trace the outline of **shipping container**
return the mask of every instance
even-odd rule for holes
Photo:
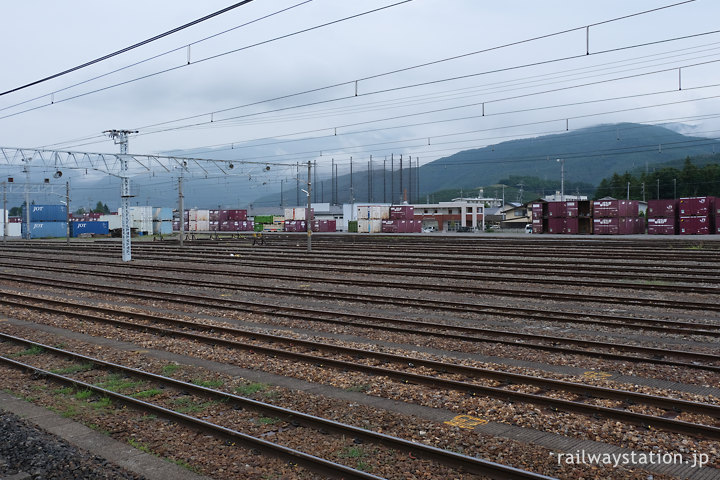
[[[410,205],[396,205],[394,206],[390,206],[390,220],[414,220],[414,206]]]
[[[566,215],[566,206],[565,202],[548,202],[547,207],[548,217],[555,218],[564,218]],[[554,233],[559,233],[557,232],[551,232]]]
[[[227,212],[228,218],[226,219],[233,221],[247,221],[247,210],[243,209],[234,209],[232,210],[228,210]]]
[[[398,233],[398,226],[399,220],[382,220],[381,225],[381,229],[382,233]]]
[[[546,232],[545,231],[543,220],[544,219],[533,219],[532,222],[532,230],[534,234],[538,234]]]
[[[390,206],[374,205],[370,205],[368,206],[358,206],[357,215],[358,220],[362,219],[367,220],[385,220],[390,219]]]
[[[618,217],[606,218],[593,218],[593,233],[603,235],[615,235],[619,234],[620,230],[620,220]]]
[[[565,218],[557,218],[553,217],[548,219],[548,233],[560,234],[564,233],[565,227]],[[553,203],[558,203],[556,202],[550,202]]]
[[[348,223],[348,232],[353,233],[357,233],[358,231],[358,221],[356,220],[349,220]]]
[[[564,229],[563,233],[570,234],[580,234],[580,223],[578,217],[569,217],[565,219]]]
[[[22,227],[22,223],[18,222],[9,222],[3,226],[3,230],[0,232],[0,236],[15,237],[21,237]]]
[[[575,218],[579,216],[579,211],[578,202],[574,201],[568,201],[566,202],[565,203],[565,217],[568,218]]]
[[[715,197],[709,196],[704,197],[690,197],[680,198],[678,208],[680,216],[690,217],[693,216],[704,216],[713,215],[716,211],[715,207],[716,201]]]
[[[156,235],[162,235],[171,234],[173,230],[173,220],[167,220],[165,221],[153,221],[153,229],[152,233]]]
[[[657,199],[653,200],[649,200],[647,210],[648,218],[676,218],[678,211],[678,200],[672,199]]]
[[[713,233],[715,230],[713,223],[714,217],[707,215],[703,216],[684,216],[679,218],[679,233],[683,235],[705,235]]]
[[[153,209],[153,221],[173,221],[173,212],[172,208],[166,207],[158,207]]]
[[[254,218],[254,223],[257,224],[272,224],[273,222],[273,216],[271,215],[256,215]]]
[[[95,221],[81,222],[75,221],[70,223],[71,237],[77,237],[83,235],[91,236],[100,235],[109,235],[109,223],[102,221]]]
[[[68,218],[68,213],[66,205],[30,205],[30,223],[59,222],[67,222]],[[27,222],[26,210],[25,206],[22,207],[21,222]]]
[[[30,238],[50,238],[67,237],[67,222],[30,222]],[[27,224],[23,222],[21,229],[21,233],[23,237],[26,237],[27,228]]]
[[[382,221],[381,219],[360,219],[356,222],[358,222],[358,233],[381,233]]]
[[[672,217],[666,217],[648,218],[647,233],[653,235],[674,235],[678,233],[678,223],[673,215]],[[656,211],[662,211],[662,205],[660,208],[656,208]]]
[[[219,222],[220,220],[220,210],[218,209],[212,209],[208,210],[208,220],[211,222]]]
[[[541,219],[547,216],[547,203],[533,203],[531,207],[532,211],[532,219],[537,220]]]
[[[8,223],[22,223],[23,221],[21,217],[19,216],[9,216],[8,219]]]

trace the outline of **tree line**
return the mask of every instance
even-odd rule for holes
[[[661,198],[662,199],[703,196],[720,196],[720,163],[708,163],[702,166],[695,165],[690,157],[686,157],[682,168],[664,167],[652,172],[645,172],[634,174],[627,172],[621,175],[617,173],[601,181],[596,189],[594,198],[612,197],[620,199],[645,200]]]

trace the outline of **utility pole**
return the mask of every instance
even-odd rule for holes
[[[354,204],[354,192],[353,185],[354,187],[353,180],[353,160],[351,155],[350,160],[350,184],[351,200],[351,204]]]
[[[336,204],[335,197],[335,169],[334,158],[332,158],[331,161],[331,201],[330,203],[334,205]]]
[[[413,185],[412,164],[412,158],[413,157],[409,156],[409,170],[408,174],[409,180],[408,184],[409,186],[408,203],[412,203],[413,193]]]
[[[314,168],[313,173],[313,183],[316,184],[317,184],[317,162],[315,159],[313,167]],[[317,202],[317,190],[314,192],[314,196],[313,200],[316,204]]]
[[[31,228],[30,221],[31,217],[30,212],[29,189],[30,179],[29,169],[28,165],[29,159],[24,159],[25,163],[24,172],[26,177],[26,181],[24,190],[25,196],[25,202],[26,224],[26,239],[29,240],[31,239]]]
[[[110,130],[103,132],[113,139],[114,143],[120,145],[121,180],[122,236],[122,260],[126,262],[131,261],[131,241],[130,237],[131,233],[130,224],[129,199],[133,196],[130,195],[130,180],[128,174],[128,161],[127,157],[128,149],[128,135],[132,133],[138,133],[138,131],[122,130]]]
[[[391,200],[390,204],[394,204],[394,154],[391,153]]]
[[[299,167],[299,163],[296,163],[296,205],[300,206],[299,205],[299,196],[300,190]]]
[[[399,176],[400,191],[401,199],[400,203],[403,203],[404,198],[403,197],[403,157],[401,153],[400,157]]]
[[[312,186],[311,182],[312,166],[312,162],[308,159],[308,178],[307,185],[308,183],[307,200],[307,213],[306,217],[307,235],[307,251],[310,252],[312,251],[312,226],[313,216],[311,207],[312,203],[311,202]]]
[[[184,247],[185,226],[184,221],[184,205],[183,182],[184,166],[182,166],[180,172],[178,180],[178,199],[179,221],[180,243],[180,247]]]
[[[557,159],[557,160],[561,165],[561,201],[564,201],[564,166],[565,160],[563,159]]]
[[[8,232],[8,228],[7,221],[8,223],[7,205],[6,186],[6,182],[2,182],[3,192],[3,243],[6,243],[7,239]]]
[[[386,203],[386,156],[383,162],[383,203]]]
[[[284,179],[281,179],[281,183],[280,198],[280,205],[282,209],[284,206],[283,189]]]
[[[67,181],[66,184],[66,206],[68,215],[68,217],[71,211],[70,204],[70,196],[69,181]],[[66,245],[69,246],[70,242],[70,224],[69,221],[67,225],[66,240]]]

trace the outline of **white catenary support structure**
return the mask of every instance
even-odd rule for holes
[[[138,133],[137,131],[123,130],[109,130],[104,132],[113,139],[115,143],[120,145],[120,155],[119,159],[120,163],[121,191],[121,208],[122,216],[121,220],[122,240],[122,259],[125,263],[131,261],[131,237],[129,199],[131,198],[130,191],[130,179],[128,175],[128,160],[127,156],[128,150],[128,134],[133,133]]]

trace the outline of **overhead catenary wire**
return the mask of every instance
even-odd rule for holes
[[[225,8],[162,33],[147,39],[98,58],[89,61],[82,64],[17,87],[11,89],[0,93],[0,97],[47,81],[87,67],[153,42],[210,19],[252,2],[254,0],[243,0]]]
[[[364,77],[360,79],[351,80],[304,91],[251,103],[210,112],[134,128],[144,130],[149,128],[205,116],[210,116],[236,109],[243,108],[251,106],[321,91],[345,85],[351,85],[355,84],[359,81],[390,75],[397,72],[406,71],[423,67],[431,64],[435,64],[499,49],[505,48],[509,46],[535,41],[539,39],[560,35],[569,32],[576,31],[588,28],[588,25],[565,30],[502,45],[442,59],[399,69],[374,75]],[[223,55],[235,52],[272,41],[301,33],[342,21],[362,15],[402,4],[413,0],[408,0],[366,12],[360,14],[313,27],[252,45],[220,54]],[[604,24],[621,20],[635,16],[643,15],[664,9],[674,7],[695,1],[696,0],[689,0],[673,4],[632,14],[614,18],[591,24],[589,26]],[[0,118],[2,119],[17,115],[41,108],[47,107],[49,105],[43,105],[4,116]],[[65,101],[77,98],[88,94],[106,90],[112,86],[79,95],[60,101]],[[677,39],[667,39],[659,41],[642,44],[644,46],[676,40]],[[713,33],[719,33],[720,31],[715,31],[694,35],[694,36],[707,35]],[[161,73],[182,67],[173,67],[158,73]],[[115,86],[123,85],[135,80],[120,83]],[[593,54],[607,53],[608,51],[594,52]],[[147,78],[156,74],[151,74],[139,78]],[[206,58],[208,59],[215,58],[219,56],[218,55]],[[686,36],[684,37],[677,37],[685,39],[693,36]],[[565,60],[566,59],[557,59],[550,62]],[[623,48],[636,48],[634,46]],[[518,66],[517,68],[524,68],[524,66]],[[579,58],[575,56],[568,58]],[[195,64],[200,63],[198,59]],[[449,81],[450,79],[442,81]]]

